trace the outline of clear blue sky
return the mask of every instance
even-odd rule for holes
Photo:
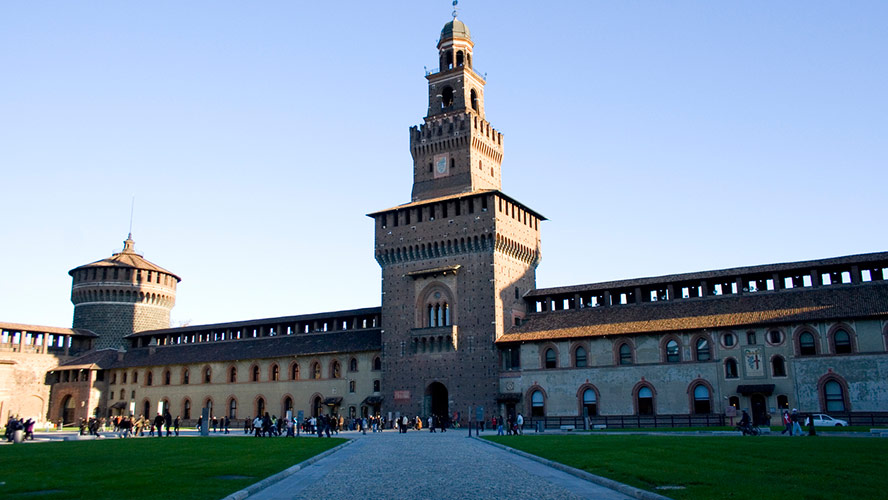
[[[72,318],[69,269],[112,255],[127,235],[132,195],[136,197],[133,233],[139,252],[182,277],[173,322],[209,323],[380,305],[380,271],[373,258],[373,222],[363,214],[409,201],[412,177],[407,128],[421,122],[428,106],[423,66],[437,66],[436,41],[452,10],[449,1],[196,2],[0,2],[0,263],[0,321],[68,327]],[[542,228],[543,261],[538,270],[538,286],[547,287],[888,250],[885,226],[888,167],[888,1],[750,1],[462,1],[460,18],[470,27],[475,43],[475,67],[487,74],[486,117],[505,134],[503,190],[551,219]]]

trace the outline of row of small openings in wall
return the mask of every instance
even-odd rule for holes
[[[446,50],[440,53],[440,69],[443,71],[465,66],[471,68],[472,64],[471,60],[472,56],[471,53],[465,52],[462,50],[456,50],[454,59],[454,50]]]
[[[442,352],[448,352],[453,350],[453,345],[451,336],[441,336],[435,337],[430,337],[414,338],[411,348],[411,354]]]
[[[747,280],[742,292],[750,293],[814,287],[811,274],[774,279],[766,278]],[[671,286],[676,290],[678,297],[683,299],[738,294],[738,285],[736,280],[724,283],[717,283],[705,288],[703,284],[680,284]],[[596,307],[610,305],[624,305],[637,303],[634,291],[610,291],[590,295],[580,294],[579,308]],[[551,299],[551,305],[547,305],[547,300],[536,300],[536,312],[552,311],[574,309],[574,297],[558,299]],[[851,271],[837,272],[820,273],[821,286],[854,283]],[[653,302],[671,300],[668,286],[642,290],[642,302]],[[867,282],[883,280],[888,276],[888,268],[861,271],[860,282]],[[779,289],[776,284],[783,284]],[[704,290],[709,292],[704,295]]]
[[[472,138],[472,145],[473,149],[480,151],[482,155],[486,156],[498,164],[501,163],[502,157],[502,153],[496,150],[478,138]],[[480,169],[480,163],[479,166]]]
[[[111,302],[144,303],[169,307],[174,304],[173,298],[162,294],[139,292],[128,290],[112,290],[103,289],[99,290],[91,290],[75,291],[72,295],[74,303],[89,302]]]
[[[442,123],[438,123],[437,127],[430,125],[422,125],[422,132],[420,132],[420,136],[424,135],[426,139],[430,139],[434,136],[440,136],[444,135],[445,127],[446,125],[447,135],[454,135],[457,126],[456,121],[458,121],[459,131],[464,131],[466,128],[466,122],[465,118],[461,117],[456,120],[452,119],[453,118],[447,120]]]
[[[43,346],[44,341],[48,349],[53,348],[58,348],[71,347],[72,343],[72,336],[26,331],[22,336],[22,331],[2,330],[0,333],[0,345],[11,346],[15,351],[15,346],[20,345],[38,347]]]
[[[497,248],[508,255],[524,260],[531,261],[537,255],[535,250],[512,239],[497,233]]]
[[[82,381],[85,382],[89,381],[89,370],[75,369],[71,370],[60,370],[55,372],[54,381],[60,383],[78,382]],[[97,370],[95,381],[104,381],[104,370]]]
[[[377,317],[361,319],[359,324],[356,318],[350,326],[347,320],[339,320],[327,322],[318,322],[280,326],[265,326],[236,329],[230,329],[214,331],[196,332],[189,334],[155,338],[157,345],[192,343],[271,337],[282,335],[293,335],[299,333],[317,333],[355,329],[377,328]]]
[[[132,281],[133,277],[133,269],[116,267],[110,268],[106,267],[100,268],[94,267],[89,269],[83,269],[78,272],[78,281],[102,281],[110,279]],[[135,275],[136,282],[142,282],[144,276],[146,282],[167,285],[175,285],[175,278],[165,273],[154,271],[137,269]]]
[[[419,259],[431,258],[460,253],[480,251],[492,249],[494,238],[492,234],[436,242],[384,250],[376,255],[379,262],[388,263]]]
[[[448,201],[421,206],[413,208],[398,210],[390,214],[384,213],[377,216],[378,222],[383,229],[388,227],[390,221],[395,228],[402,224],[407,225],[423,222],[425,220],[434,221],[436,217],[447,218],[451,212],[455,216],[461,216],[465,208],[468,214],[473,214],[478,210],[485,213],[488,209],[488,196],[472,197],[460,200]]]
[[[538,230],[539,219],[529,212],[518,205],[500,197],[499,199],[499,211],[529,227]]]
[[[480,121],[481,132],[486,135],[487,139],[493,139],[498,145],[502,146],[502,134],[496,132],[485,119]],[[479,128],[479,120],[478,116],[474,116],[474,128],[477,129]]]

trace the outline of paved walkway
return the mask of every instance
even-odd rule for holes
[[[248,498],[252,500],[272,500],[334,498],[338,500],[407,499],[436,499],[449,500],[506,498],[510,500],[529,499],[595,499],[614,500],[631,498],[624,495],[553,468],[467,437],[467,430],[433,434],[426,431],[413,431],[403,434],[392,431],[365,435],[347,433],[355,442]]]

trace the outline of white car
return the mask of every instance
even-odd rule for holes
[[[836,419],[825,414],[813,414],[813,422],[815,427],[837,427],[848,426],[848,422],[844,420]]]

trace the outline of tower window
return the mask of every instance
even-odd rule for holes
[[[441,98],[442,96],[442,107],[446,108],[452,106],[454,101],[454,91],[450,86],[446,86],[442,91]]]
[[[457,52],[456,60],[456,64],[459,68],[460,67],[464,65],[464,54],[461,50]]]
[[[479,112],[478,96],[476,91],[473,88],[470,92],[471,105],[473,109],[477,112]]]

